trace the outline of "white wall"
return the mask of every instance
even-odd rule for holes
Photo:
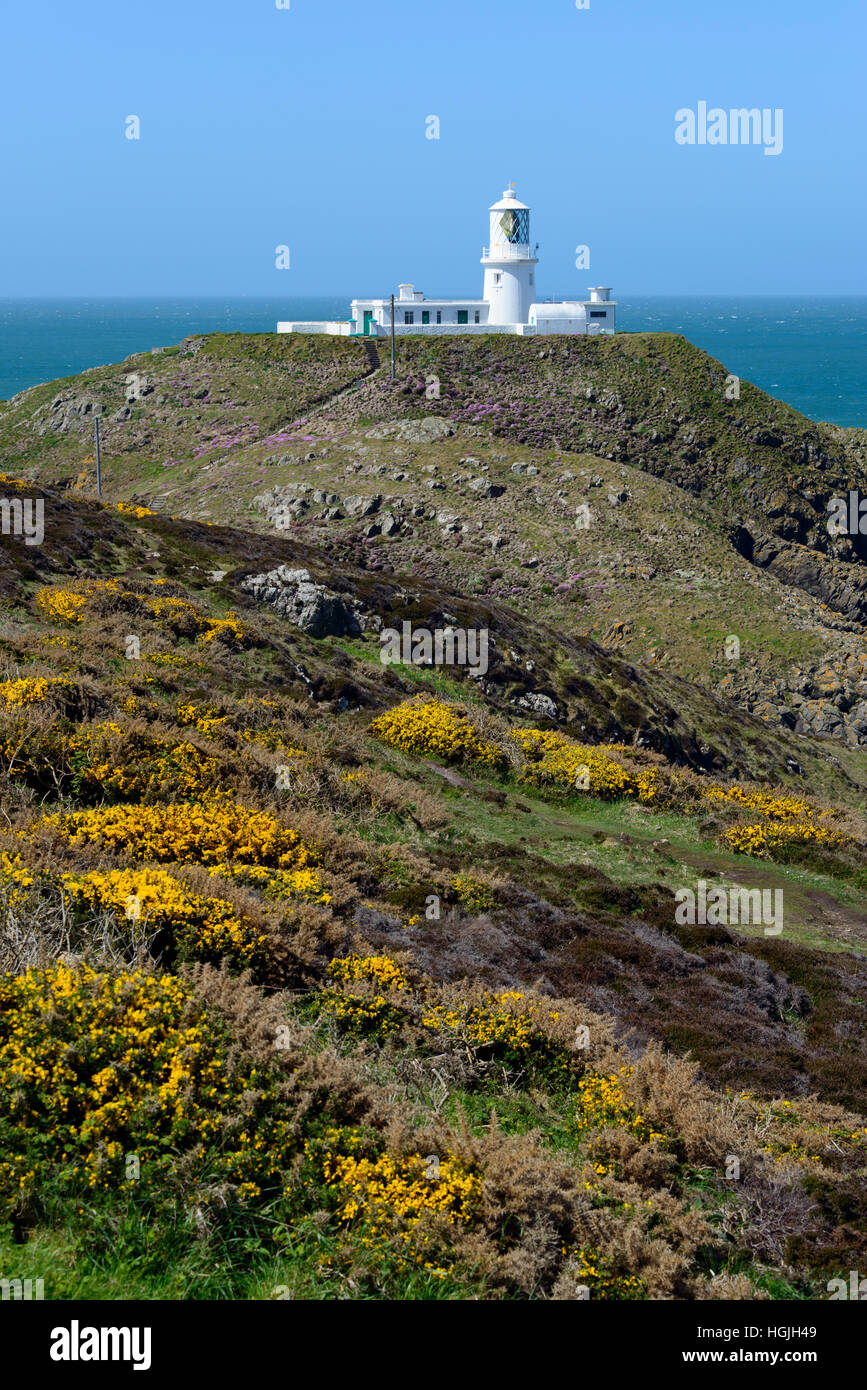
[[[302,332],[316,334],[326,334],[332,336],[348,336],[351,330],[349,321],[283,321],[277,323],[277,333],[283,333]]]
[[[430,327],[449,325],[457,326],[457,315],[459,308],[467,311],[468,320],[467,327],[475,326],[475,315],[478,311],[480,325],[487,324],[489,316],[489,306],[483,302],[468,300],[443,301],[413,300],[399,300],[395,298],[395,321],[397,326],[422,327],[422,313],[430,314]],[[365,311],[372,310],[374,314],[374,322],[382,328],[390,331],[390,301],[380,300],[357,300],[352,303],[352,314],[357,323],[357,332],[362,330]],[[413,314],[413,325],[405,325],[405,315],[408,311]],[[437,325],[437,313],[441,314],[441,325]]]
[[[490,259],[485,262],[483,297],[490,305],[489,322],[493,324],[502,323],[524,323],[528,321],[529,308],[536,298],[535,285],[529,282],[536,265],[528,261],[504,260],[500,262]],[[496,248],[490,247],[492,257]]]

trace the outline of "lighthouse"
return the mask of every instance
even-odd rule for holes
[[[510,187],[490,209],[490,244],[484,248],[481,262],[484,268],[483,298],[489,306],[487,322],[491,325],[528,324],[530,305],[536,301],[535,268],[538,263],[530,243],[530,208],[515,197],[514,187]]]
[[[363,338],[385,338],[389,336],[505,333],[520,336],[614,334],[617,302],[610,299],[610,287],[591,287],[590,298],[554,302],[538,298],[535,273],[538,262],[530,237],[530,208],[518,199],[512,184],[489,209],[489,244],[483,248],[484,285],[482,298],[428,298],[410,282],[399,283],[397,296],[355,298],[351,302],[349,319],[336,321],[282,321],[277,324],[278,333],[304,332]]]

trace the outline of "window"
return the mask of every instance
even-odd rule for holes
[[[475,312],[474,320],[476,324],[480,324],[480,311],[477,309]]]
[[[413,311],[405,311],[404,320],[405,324],[414,324],[414,315]]]
[[[529,275],[529,284],[532,288],[535,282],[534,279],[534,273],[532,270]]]
[[[603,318],[607,317],[607,311],[592,311],[591,309],[590,316],[592,318]]]
[[[496,272],[494,275],[493,280],[494,285],[500,285],[501,283],[502,277],[500,272]]]
[[[422,325],[430,323],[430,311],[422,311]]]
[[[499,221],[499,226],[503,234],[503,239],[507,242],[513,244],[529,244],[529,209],[505,211]]]
[[[468,322],[468,310],[459,310],[457,312],[457,323],[466,325]]]
[[[437,324],[442,324],[442,314],[440,310],[436,310],[436,320]]]

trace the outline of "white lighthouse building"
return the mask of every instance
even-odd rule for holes
[[[529,324],[531,308],[536,301],[535,272],[538,261],[530,246],[530,209],[515,197],[512,189],[505,191],[501,200],[490,208],[490,244],[483,249],[482,262],[484,269],[484,300],[488,307],[488,323],[493,326]]]
[[[538,301],[536,286],[537,253],[530,240],[530,210],[509,187],[490,209],[489,244],[483,248],[481,263],[484,268],[483,299],[428,299],[410,283],[401,284],[394,299],[394,331],[396,335],[423,334],[507,333],[521,335],[614,333],[616,305],[607,286],[590,288],[588,300],[550,302]],[[278,322],[278,333],[304,332],[368,338],[388,336],[392,330],[392,302],[390,297],[352,300],[350,320],[325,322]]]

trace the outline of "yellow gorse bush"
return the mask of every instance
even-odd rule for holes
[[[667,1138],[663,1133],[653,1130],[644,1116],[637,1112],[636,1108],[625,1092],[624,1085],[633,1076],[633,1067],[625,1065],[615,1073],[606,1074],[590,1071],[585,1072],[578,1084],[578,1094],[576,1104],[575,1121],[579,1129],[599,1129],[611,1126],[627,1129],[644,1143],[663,1142]]]
[[[28,902],[31,890],[36,882],[36,873],[24,860],[20,854],[11,854],[4,850],[0,854],[0,905],[5,909],[20,910]]]
[[[592,1295],[598,1298],[619,1300],[628,1299],[639,1299],[645,1296],[645,1290],[642,1281],[636,1276],[630,1275],[626,1276],[613,1274],[600,1251],[594,1248],[579,1248],[570,1252],[575,1264],[575,1274],[578,1282],[586,1284]]]
[[[228,611],[224,619],[210,619],[206,629],[198,639],[201,644],[206,645],[218,638],[227,642],[231,645],[239,645],[246,639],[246,632],[237,616],[233,611]]]
[[[114,721],[80,725],[73,733],[58,724],[45,729],[31,729],[20,722],[0,735],[0,752],[11,761],[6,771],[11,778],[56,786],[58,776],[67,778],[78,797],[85,799],[106,795],[113,799],[145,796],[156,792],[161,796],[195,797],[212,793],[221,780],[221,764],[190,742],[159,738],[142,731],[126,729]],[[140,713],[138,703],[129,713]]]
[[[139,733],[129,735],[115,722],[87,726],[64,740],[65,751],[77,769],[76,781],[80,792],[98,788],[104,792],[139,796],[153,784],[170,787],[176,795],[192,796],[209,792],[219,780],[220,764],[189,742],[175,742]]]
[[[787,845],[815,845],[830,847],[845,844],[852,838],[830,827],[828,822],[837,818],[840,813],[832,809],[823,809],[804,797],[781,790],[770,791],[738,784],[713,784],[702,790],[703,799],[719,804],[731,805],[758,813],[767,819],[754,823],[733,825],[720,834],[721,842],[736,852],[758,857],[768,857]]]
[[[224,619],[214,619],[205,614],[195,605],[187,600],[169,596],[153,598],[143,598],[143,603],[152,616],[159,620],[166,620],[170,627],[179,621],[189,623],[198,631],[199,644],[208,644],[218,637],[233,645],[240,645],[244,640],[246,635],[242,625],[234,612],[229,611]]]
[[[515,990],[505,990],[489,996],[480,1003],[446,1003],[425,1008],[421,1026],[436,1033],[452,1033],[467,1048],[485,1054],[510,1067],[527,1068],[536,1073],[544,1072],[552,1080],[566,1083],[573,1073],[574,1059],[562,1042],[547,1030],[559,1018],[559,1012],[551,1010],[541,1001]]]
[[[196,661],[182,653],[170,652],[158,652],[147,654],[143,653],[140,659],[158,667],[174,667],[184,669],[205,671],[207,667],[202,663]]]
[[[198,959],[217,960],[225,957],[242,967],[259,965],[266,956],[267,939],[251,922],[240,916],[231,904],[218,898],[195,894],[166,871],[136,868],[61,875],[61,884],[74,903],[95,910],[109,907],[117,916],[153,928],[169,928],[184,952]]]
[[[386,989],[408,990],[410,986],[403,971],[390,957],[384,956],[361,957],[357,954],[331,960],[328,970],[333,979],[349,982],[363,980],[373,981]]]
[[[385,995],[359,995],[341,992],[335,988],[324,988],[316,995],[316,1002],[321,1018],[328,1020],[342,1033],[359,1039],[366,1038],[384,1042],[399,1031],[404,1020]]]
[[[133,516],[139,519],[157,514],[153,510],[145,506],[120,501],[116,503],[116,508],[119,512]]]
[[[74,690],[73,682],[63,677],[35,677],[9,680],[0,683],[0,696],[4,701],[7,709],[21,708],[30,705],[43,703],[52,692],[67,694]]]
[[[179,723],[183,725],[192,725],[205,736],[212,737],[218,734],[228,721],[228,716],[220,716],[212,706],[198,706],[194,703],[182,703],[177,706],[177,718]]]
[[[243,1060],[228,1066],[229,1044],[222,1025],[195,1001],[190,987],[173,975],[126,971],[116,975],[63,965],[0,978],[0,1194],[10,1214],[22,1200],[37,1200],[46,1187],[83,1194],[89,1189],[126,1187],[124,1155],[133,1152],[140,1161],[141,1181],[159,1187],[175,1172],[180,1156],[187,1155],[190,1172],[232,1183],[241,1197],[255,1197],[267,1187],[279,1191],[297,1145],[292,1129],[276,1099],[275,1084],[257,1065]]]
[[[592,746],[575,743],[557,730],[519,729],[511,733],[527,760],[520,779],[536,785],[552,785],[584,791],[604,799],[635,798],[644,803],[653,802],[659,790],[657,770],[652,768],[633,771],[623,766],[610,754],[625,751],[618,745]]]
[[[86,602],[85,596],[63,588],[45,588],[38,591],[36,597],[37,606],[42,614],[53,623],[73,624],[81,622]]]
[[[829,847],[846,843],[849,837],[826,826],[818,825],[811,821],[781,824],[770,822],[747,825],[739,824],[724,831],[720,837],[723,843],[736,852],[763,858],[786,845],[807,845],[812,844]]]
[[[831,816],[833,812],[821,811],[804,797],[783,792],[770,792],[737,784],[712,784],[702,790],[703,799],[712,801],[732,803],[750,810],[755,810],[771,819],[785,822]]]
[[[186,804],[147,805],[133,804],[47,815],[39,824],[54,828],[72,842],[96,843],[109,849],[120,850],[139,860],[214,865],[226,862],[280,868],[303,868],[318,863],[318,850],[304,843],[296,830],[282,825],[272,814],[216,796]]]
[[[531,1019],[524,1013],[514,1012],[504,1005],[523,996],[513,992],[503,992],[488,1005],[454,1007],[440,1004],[428,1010],[422,1017],[423,1026],[432,1030],[453,1032],[473,1048],[499,1046],[516,1053],[528,1052],[532,1045],[535,1031]]]
[[[246,634],[236,614],[231,611],[222,619],[212,618],[188,600],[166,595],[154,597],[124,589],[117,577],[106,580],[83,580],[74,587],[45,587],[37,592],[36,603],[39,610],[49,621],[68,625],[81,623],[89,599],[101,594],[122,594],[127,602],[136,605],[140,612],[162,622],[171,629],[196,633],[200,643],[207,644],[218,638],[236,647],[245,641]]]
[[[461,904],[471,910],[481,912],[491,908],[495,905],[494,893],[488,885],[468,875],[455,874],[451,879],[451,885],[455,890]]]
[[[354,1155],[326,1154],[323,1161],[323,1177],[338,1191],[338,1217],[345,1222],[362,1221],[371,1236],[380,1237],[392,1233],[397,1219],[402,1226],[405,1243],[411,1244],[415,1232],[426,1217],[435,1216],[451,1225],[468,1225],[474,1219],[481,1193],[481,1176],[463,1164],[453,1155],[447,1154],[436,1160],[435,1166],[420,1153],[397,1158],[387,1153],[373,1159]],[[416,1257],[422,1258],[423,1244]]]
[[[441,700],[417,696],[378,716],[371,724],[370,731],[375,738],[389,746],[404,752],[439,758],[449,762],[476,762],[495,769],[506,767],[506,758],[496,745],[484,739],[469,719]]]
[[[334,897],[324,884],[320,871],[313,867],[293,869],[273,869],[258,865],[220,863],[209,869],[210,873],[252,887],[261,893],[264,898],[275,901],[288,900],[299,898],[316,904],[328,905]]]

